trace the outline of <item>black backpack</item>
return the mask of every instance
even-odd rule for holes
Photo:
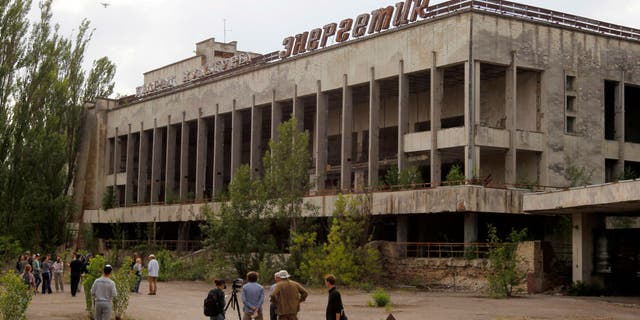
[[[210,290],[206,298],[204,300],[204,315],[207,316],[212,317],[210,316],[215,316],[217,311],[217,296],[214,290]]]

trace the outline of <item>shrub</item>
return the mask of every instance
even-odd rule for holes
[[[453,165],[450,169],[446,176],[446,181],[447,185],[451,186],[454,185],[461,185],[465,183],[466,178],[460,166],[461,165]]]
[[[87,273],[83,276],[84,278],[82,283],[85,295],[86,306],[86,310],[90,318],[93,319],[94,315],[93,301],[91,295],[91,288],[95,280],[101,276],[104,267],[106,263],[104,257],[98,255],[91,258],[88,266],[87,267]]]
[[[117,295],[113,302],[113,310],[115,314],[116,319],[122,319],[128,307],[129,303],[130,292],[133,287],[135,283],[135,277],[128,271],[130,271],[127,267],[123,267],[113,274],[112,279],[116,285]]]
[[[12,269],[0,277],[0,314],[2,315],[2,319],[14,319],[19,320],[26,319],[26,310],[32,299],[32,293],[19,276]]]
[[[370,306],[377,307],[385,307],[389,305],[390,305],[391,301],[390,296],[385,290],[381,288],[377,288],[372,294],[372,299],[369,304]]]
[[[489,237],[488,241],[490,246],[488,257],[491,264],[488,275],[489,289],[490,296],[498,298],[503,297],[510,297],[514,287],[520,284],[525,278],[526,274],[517,268],[518,261],[516,252],[518,243],[522,242],[525,239],[527,232],[526,228],[520,231],[512,230],[506,241],[502,242],[497,235],[497,229],[491,225],[488,225],[488,229]]]
[[[346,197],[340,195],[336,203],[327,243],[315,245],[316,233],[291,236],[294,245],[290,249],[293,259],[300,259],[298,274],[303,280],[320,285],[323,281],[323,276],[328,273],[336,274],[340,283],[349,286],[358,286],[367,281],[376,281],[382,271],[379,262],[379,251],[367,245],[369,238],[369,222],[370,214],[367,207],[367,199]]]

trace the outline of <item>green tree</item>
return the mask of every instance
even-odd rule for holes
[[[214,210],[207,206],[203,207],[201,212],[206,219],[206,223],[201,226],[205,237],[205,245],[212,248],[216,248],[219,252],[216,256],[228,255],[239,276],[244,277],[249,270],[257,270],[265,254],[273,252],[275,247],[273,237],[269,230],[270,225],[267,196],[264,186],[259,179],[251,179],[251,172],[249,167],[245,165],[238,169],[229,186],[229,201],[221,203],[219,209]]]
[[[335,273],[343,283],[349,286],[366,284],[362,282],[372,282],[380,275],[381,269],[378,262],[379,254],[377,250],[366,245],[370,239],[369,225],[370,221],[369,199],[365,197],[352,197],[339,195],[335,205],[331,226],[327,242],[317,247],[312,246],[311,242],[315,240],[315,233],[309,234],[305,237],[296,238],[295,243],[300,246],[299,251],[303,250],[299,273],[304,279],[314,283],[322,283],[323,277],[326,273]]]
[[[80,25],[74,39],[61,36],[57,25],[52,24],[51,0],[40,3],[40,18],[30,28],[26,16],[31,6],[31,1],[11,0],[0,1],[0,107],[0,222],[0,233],[11,235],[27,247],[44,245],[53,246],[64,241],[64,228],[73,211],[69,195],[74,176],[84,99],[90,99],[111,94],[114,67],[105,57],[94,64],[93,73],[106,72],[87,81],[82,65],[85,52],[91,37],[88,20],[83,21]]]
[[[308,149],[309,137],[309,131],[299,132],[296,118],[292,118],[278,126],[278,140],[270,140],[269,149],[263,157],[264,169],[265,173],[263,178],[270,204],[277,218],[284,218],[288,220],[292,231],[298,231],[298,223],[305,207],[303,199],[308,193],[311,187],[309,176],[309,171],[311,164],[311,156]],[[314,208],[305,208],[311,210]]]
[[[497,230],[493,225],[488,225],[488,241],[490,248],[488,255],[490,263],[490,269],[488,274],[489,288],[489,294],[493,297],[508,297],[512,296],[513,288],[520,284],[525,278],[526,274],[518,269],[517,245],[526,239],[527,232],[526,228],[519,231],[512,230],[504,242],[497,236]]]

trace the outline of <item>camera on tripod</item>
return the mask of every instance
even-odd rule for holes
[[[241,278],[237,278],[232,281],[232,289],[235,290],[240,289],[243,285],[244,280]]]

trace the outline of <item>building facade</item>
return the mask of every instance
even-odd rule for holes
[[[317,188],[306,200],[317,205],[323,217],[331,214],[336,192],[371,191],[373,213],[381,218],[381,238],[398,241],[482,241],[488,221],[506,227],[529,226],[540,240],[552,239],[545,227],[551,217],[525,214],[522,203],[530,189],[563,188],[579,178],[593,185],[613,181],[633,170],[640,171],[640,30],[505,1],[451,1],[428,7],[428,1],[417,0],[389,6],[285,38],[282,51],[264,55],[238,51],[234,42],[226,44],[210,39],[196,44],[196,56],[146,73],[136,95],[116,100],[99,100],[87,107],[76,188],[80,222],[97,226],[108,223],[163,223],[166,229],[177,229],[176,238],[188,239],[195,232],[181,229],[187,222],[200,220],[199,208],[225,189],[238,166],[248,163],[255,175],[261,175],[261,160],[270,139],[277,138],[277,125],[294,116],[302,130],[309,130],[313,164],[311,175]],[[424,188],[395,191],[375,190],[385,173],[394,166],[400,169],[417,168],[426,184]],[[453,166],[462,167],[467,183],[450,187],[445,178]],[[103,195],[111,190],[116,194],[115,208],[101,209]],[[574,274],[574,280],[588,279]]]

